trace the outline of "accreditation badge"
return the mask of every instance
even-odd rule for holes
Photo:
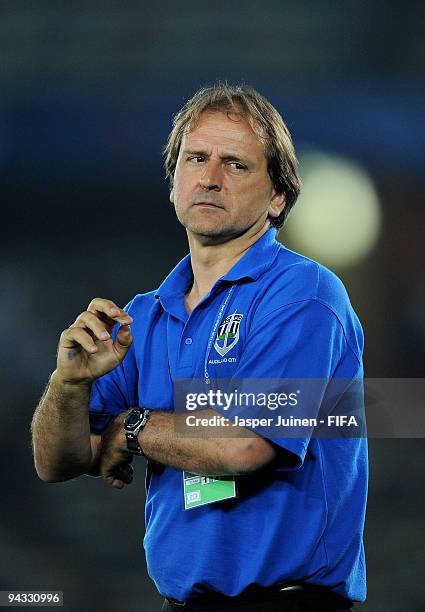
[[[221,476],[203,476],[183,471],[184,508],[186,510],[212,503],[237,497],[235,477],[231,475]]]

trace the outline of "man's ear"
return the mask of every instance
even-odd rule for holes
[[[170,192],[169,199],[172,204],[174,204],[174,187],[172,187]]]
[[[270,202],[269,209],[269,216],[273,218],[278,218],[285,208],[286,202],[285,193],[277,193],[274,191]]]

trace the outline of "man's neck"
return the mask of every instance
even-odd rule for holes
[[[211,289],[218,279],[225,275],[247,251],[269,228],[269,224],[267,224],[253,233],[247,233],[223,243],[217,244],[203,244],[194,236],[188,233],[188,237],[191,256],[191,262],[194,278],[193,284],[186,297],[186,306],[190,312],[203,298]]]

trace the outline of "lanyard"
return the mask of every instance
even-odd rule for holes
[[[215,320],[209,339],[206,351],[204,365],[204,378],[206,384],[210,384],[210,380],[208,372],[208,360],[209,356],[218,326],[222,318],[235,286],[236,285],[232,285],[227,293],[225,298],[222,303]]]

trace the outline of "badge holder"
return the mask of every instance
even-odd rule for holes
[[[235,477],[231,475],[227,476],[203,476],[187,472],[183,472],[184,506],[186,510],[216,502],[237,497],[236,484]]]

